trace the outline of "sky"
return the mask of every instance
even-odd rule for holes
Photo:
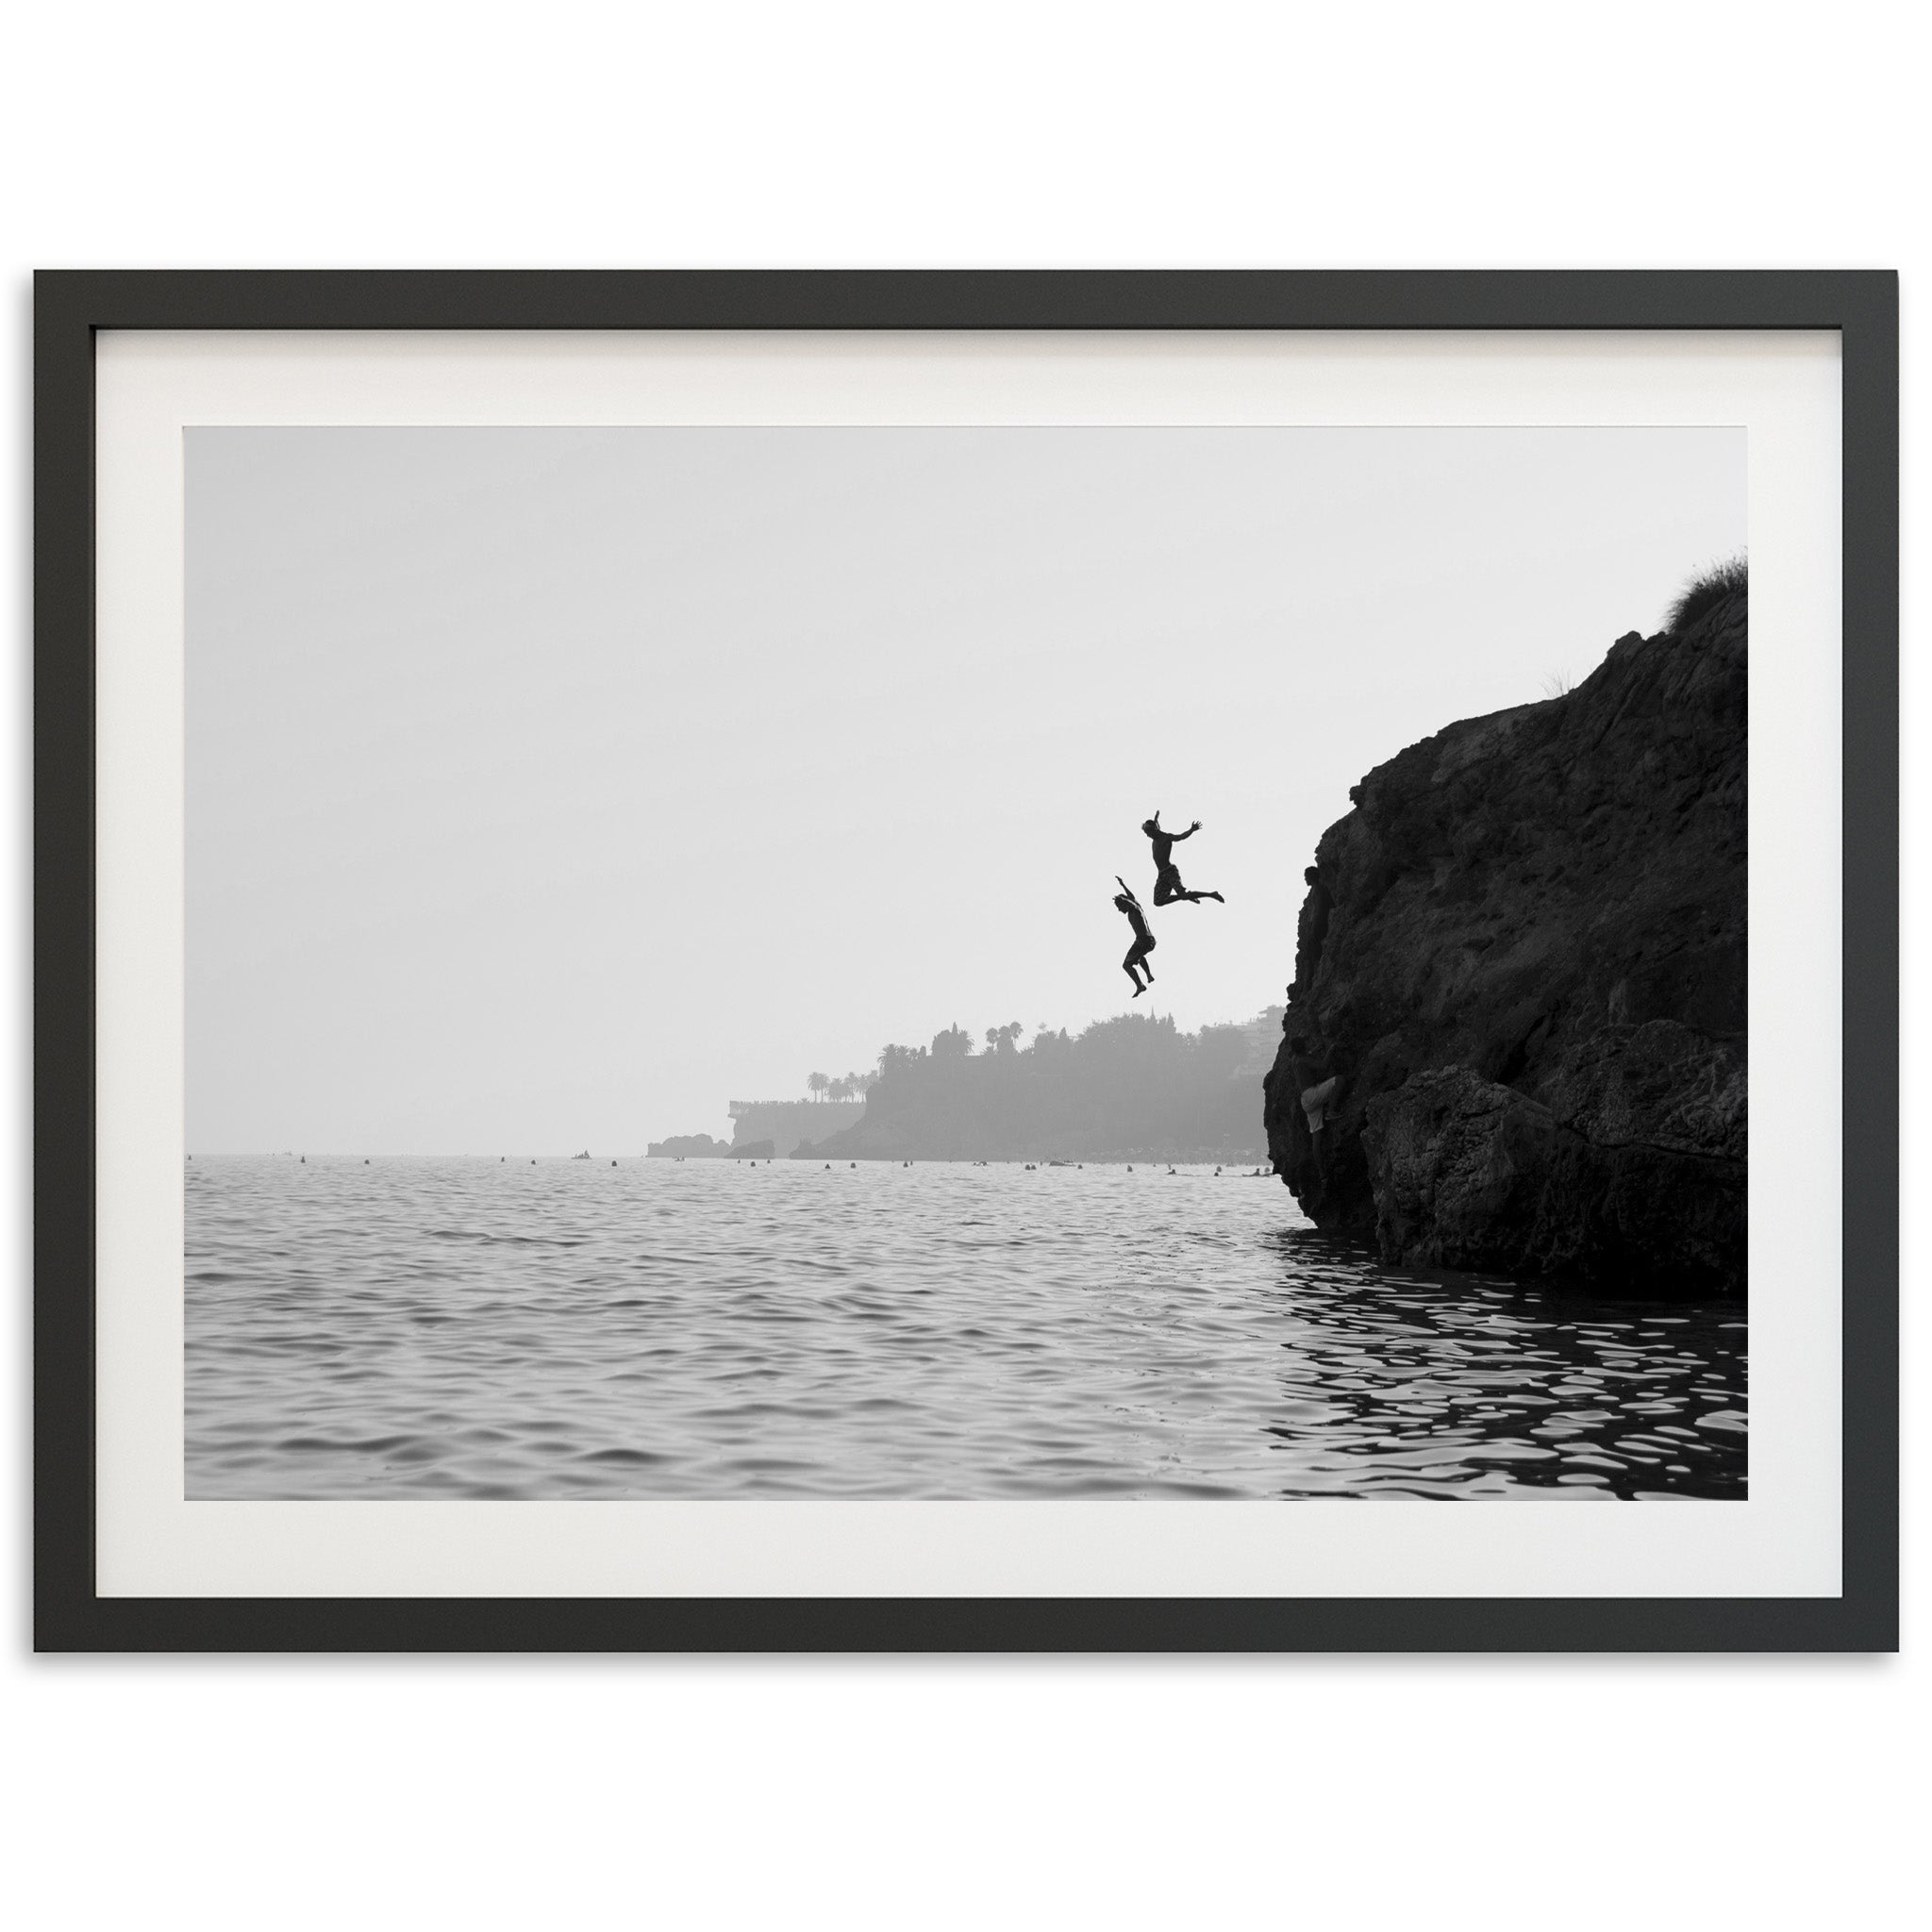
[[[637,1154],[670,1133],[728,1134],[728,1100],[805,1097],[807,1074],[870,1068],[886,1042],[924,1043],[946,1024],[1079,1027],[1131,1006],[1115,873],[1152,901],[1145,817],[1205,829],[1175,851],[1188,886],[1221,889],[1228,903],[1160,908],[1151,1008],[1186,1027],[1247,1017],[1284,996],[1306,865],[1363,773],[1453,721],[1533,701],[1589,674],[1619,635],[1654,629],[1689,575],[1745,545],[1745,437],[1725,428],[193,428],[187,433],[187,1143],[192,1152]]]

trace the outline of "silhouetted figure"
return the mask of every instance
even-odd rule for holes
[[[1337,1104],[1341,1078],[1334,1074],[1323,1079],[1310,1057],[1306,1037],[1297,1035],[1288,1041],[1291,1069],[1319,1166],[1326,1166],[1328,1138],[1326,1126],[1327,1113]]]
[[[1134,996],[1138,998],[1154,978],[1146,958],[1157,944],[1142,908],[1124,881],[1116,875],[1123,891],[1113,898],[1113,903],[1127,918],[1136,937],[1122,964],[1135,987]],[[1145,975],[1145,985],[1141,975],[1143,972]]]
[[[1177,865],[1172,858],[1172,845],[1191,837],[1202,827],[1197,820],[1184,832],[1172,832],[1160,827],[1158,812],[1142,824],[1142,830],[1151,839],[1157,874],[1154,900],[1157,908],[1181,899],[1194,904],[1208,897],[1224,904],[1221,892],[1209,891],[1190,891],[1183,886]]]
[[[1332,896],[1314,865],[1305,869],[1305,875],[1309,891],[1299,916],[1294,983],[1288,989],[1291,1003],[1300,994],[1311,989],[1333,908]]]

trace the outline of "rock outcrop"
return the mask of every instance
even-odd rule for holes
[[[664,1141],[647,1143],[647,1158],[678,1159],[694,1158],[730,1158],[738,1151],[733,1145],[722,1141],[714,1141],[709,1135],[701,1133],[696,1135],[669,1137]]]
[[[1369,774],[1350,793],[1355,808],[1322,837],[1311,874],[1282,1045],[1266,1083],[1265,1121],[1274,1165],[1318,1226],[1373,1238],[1392,1263],[1570,1277],[1627,1293],[1740,1293],[1744,1291],[1746,1170],[1746,594],[1728,595],[1682,634],[1623,637],[1586,683],[1563,696],[1454,724]],[[1307,1109],[1301,1095],[1333,1078],[1334,1088]]]

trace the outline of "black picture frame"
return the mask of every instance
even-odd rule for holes
[[[35,831],[34,1641],[40,1651],[1882,1651],[1897,1647],[1898,1360],[1898,287],[1892,272],[56,272],[35,277]],[[95,1594],[94,343],[101,330],[1825,330],[1839,333],[1842,353],[1843,1070],[1842,1594],[1835,1598],[1310,1598],[1273,1599],[110,1598]]]

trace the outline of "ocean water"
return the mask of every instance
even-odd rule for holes
[[[1584,1300],[1486,1278],[1394,1272],[1308,1227],[1278,1181],[1205,1168],[1011,1166],[546,1160],[196,1158],[187,1164],[187,1491],[192,1498],[1742,1498],[1746,1482],[1746,1326],[1742,1307]]]

